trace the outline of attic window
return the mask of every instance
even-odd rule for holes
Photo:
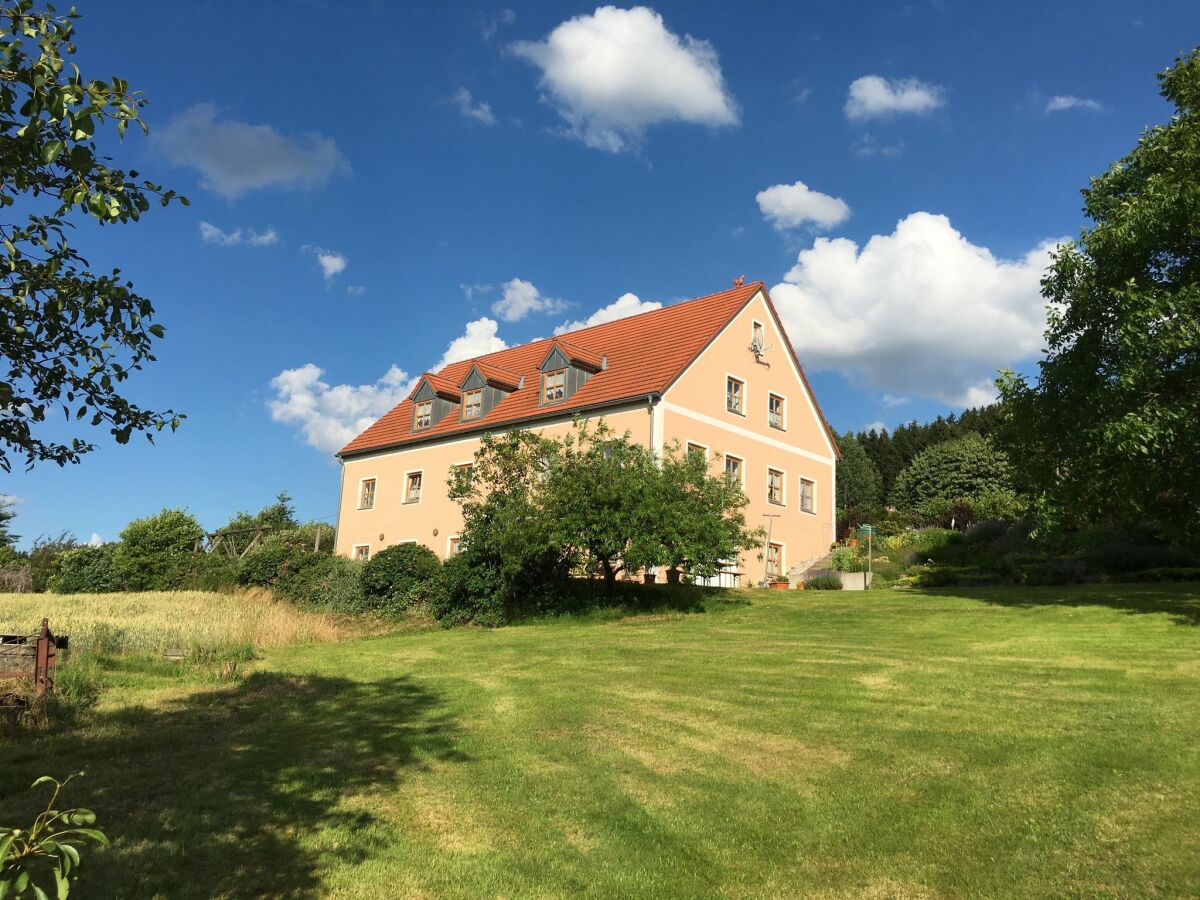
[[[426,400],[415,404],[414,430],[424,430],[430,428],[432,424],[433,403],[432,400]]]
[[[557,403],[565,399],[566,391],[566,369],[561,369],[543,374],[543,403]]]
[[[483,401],[483,389],[474,389],[463,394],[462,418],[466,420],[480,417],[482,413]]]

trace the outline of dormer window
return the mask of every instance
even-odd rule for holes
[[[543,373],[543,385],[542,398],[544,404],[561,402],[566,397],[566,369],[561,369],[550,372]]]
[[[586,384],[590,378],[606,369],[607,361],[604,355],[567,343],[559,338],[552,342],[540,368],[541,374],[541,391],[538,404],[544,406],[570,401]]]
[[[482,415],[483,403],[483,388],[468,391],[463,394],[462,416],[463,420],[478,418]]]
[[[414,430],[424,430],[430,428],[432,424],[433,406],[433,400],[419,401],[415,404],[414,421]]]

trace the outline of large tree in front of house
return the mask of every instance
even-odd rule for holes
[[[593,430],[585,421],[579,421],[563,443],[563,450],[552,461],[545,484],[546,506],[560,544],[577,550],[588,565],[602,575],[607,589],[611,590],[618,574],[625,568],[631,548],[648,548],[655,540],[658,523],[656,513],[659,472],[656,459],[649,449],[633,441],[629,434],[617,434],[602,421]]]
[[[660,566],[698,578],[711,578],[746,550],[761,549],[766,534],[762,528],[748,529],[744,511],[748,501],[739,483],[711,470],[711,463],[702,452],[681,452],[677,443],[665,449],[656,471],[646,472],[650,483],[642,526],[632,538],[624,557],[625,566],[634,571],[651,566]]]
[[[120,78],[87,81],[69,58],[75,53],[75,10],[60,14],[30,0],[0,3],[0,211],[0,254],[0,467],[9,472],[14,457],[23,457],[29,467],[40,461],[75,462],[95,447],[86,436],[88,428],[105,427],[123,444],[136,432],[151,437],[163,428],[177,428],[181,416],[169,410],[160,413],[139,407],[122,392],[129,375],[154,359],[151,347],[163,334],[149,299],[137,293],[119,269],[96,272],[69,240],[76,219],[90,219],[104,225],[137,221],[155,199],[165,206],[178,196],[131,171],[113,166],[95,138],[108,125],[122,140],[129,125],[146,132],[138,111],[147,101]],[[47,435],[45,423],[51,413],[66,417],[67,434]]]
[[[1042,284],[1049,305],[1048,348],[1036,384],[1007,372],[999,380],[1005,418],[1002,440],[1039,496],[1047,522],[1155,523],[1166,533],[1200,538],[1200,140],[1200,51],[1198,47],[1159,75],[1160,93],[1176,109],[1169,123],[1145,130],[1136,147],[1083,190],[1085,214],[1093,223],[1077,241],[1060,248]]]

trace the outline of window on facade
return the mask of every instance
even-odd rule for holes
[[[405,502],[410,503],[415,503],[420,501],[422,488],[423,473],[421,471],[408,473],[406,481]]]
[[[566,369],[543,373],[543,403],[553,403],[561,401],[565,398]]]
[[[368,560],[370,557],[370,549],[369,545],[356,545],[354,548],[354,558],[357,560]]]
[[[743,461],[739,458],[726,454],[724,464],[724,470],[726,479],[728,483],[740,486],[743,482]]]
[[[432,414],[433,404],[432,400],[427,400],[416,403],[415,407],[414,422],[414,430],[423,430],[431,427],[432,421]]]
[[[744,383],[736,378],[729,377],[727,380],[727,409],[732,412],[744,414]]]
[[[782,578],[783,549],[780,544],[768,543],[766,566],[768,577],[773,578]]]
[[[453,556],[458,554],[461,550],[462,544],[460,536],[452,536],[449,540],[448,555]]]
[[[768,469],[768,499],[771,504],[784,505],[784,475],[780,470]]]
[[[482,413],[483,392],[481,388],[466,392],[463,396],[462,419],[471,419],[479,417]]]
[[[376,485],[376,479],[370,478],[361,480],[359,505],[359,509],[372,509],[374,505]]]
[[[801,478],[800,481],[800,509],[810,513],[815,511],[814,502],[814,482],[808,479]]]
[[[769,425],[774,428],[783,430],[785,426],[784,409],[784,398],[778,395],[769,394],[769,407],[768,411]]]
[[[752,347],[757,348],[757,352],[761,352],[764,347],[764,332],[763,325],[758,322],[753,322]]]
[[[688,456],[697,456],[703,459],[707,459],[707,449],[701,445],[689,442],[687,445],[686,450]]]
[[[471,463],[467,463],[453,466],[452,470],[455,475],[461,475],[465,480],[466,485],[470,486],[472,482],[474,465]]]

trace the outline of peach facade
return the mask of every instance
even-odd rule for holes
[[[713,473],[724,472],[727,456],[741,460],[743,486],[750,502],[746,509],[747,524],[769,526],[783,574],[826,553],[835,535],[835,448],[764,294],[760,290],[661,395],[589,413],[590,420],[603,419],[617,431],[627,431],[660,453],[675,441],[682,450],[691,444],[706,453]],[[371,554],[396,543],[416,540],[445,558],[462,526],[461,510],[446,496],[450,467],[470,462],[479,443],[478,436],[450,436],[427,443],[354,455],[344,460],[336,549],[344,555]],[[741,584],[756,583],[764,577],[764,549],[744,553],[735,566]],[[571,428],[571,415],[530,424],[536,431],[560,436]],[[727,382],[731,377],[742,383],[742,413],[727,409]],[[359,509],[362,480],[373,478],[376,485],[373,509]],[[422,472],[422,488],[419,503],[405,499],[409,474]],[[757,335],[762,349],[757,355],[750,348]],[[777,397],[774,417],[770,414],[769,396]],[[802,497],[812,501],[803,509]]]

